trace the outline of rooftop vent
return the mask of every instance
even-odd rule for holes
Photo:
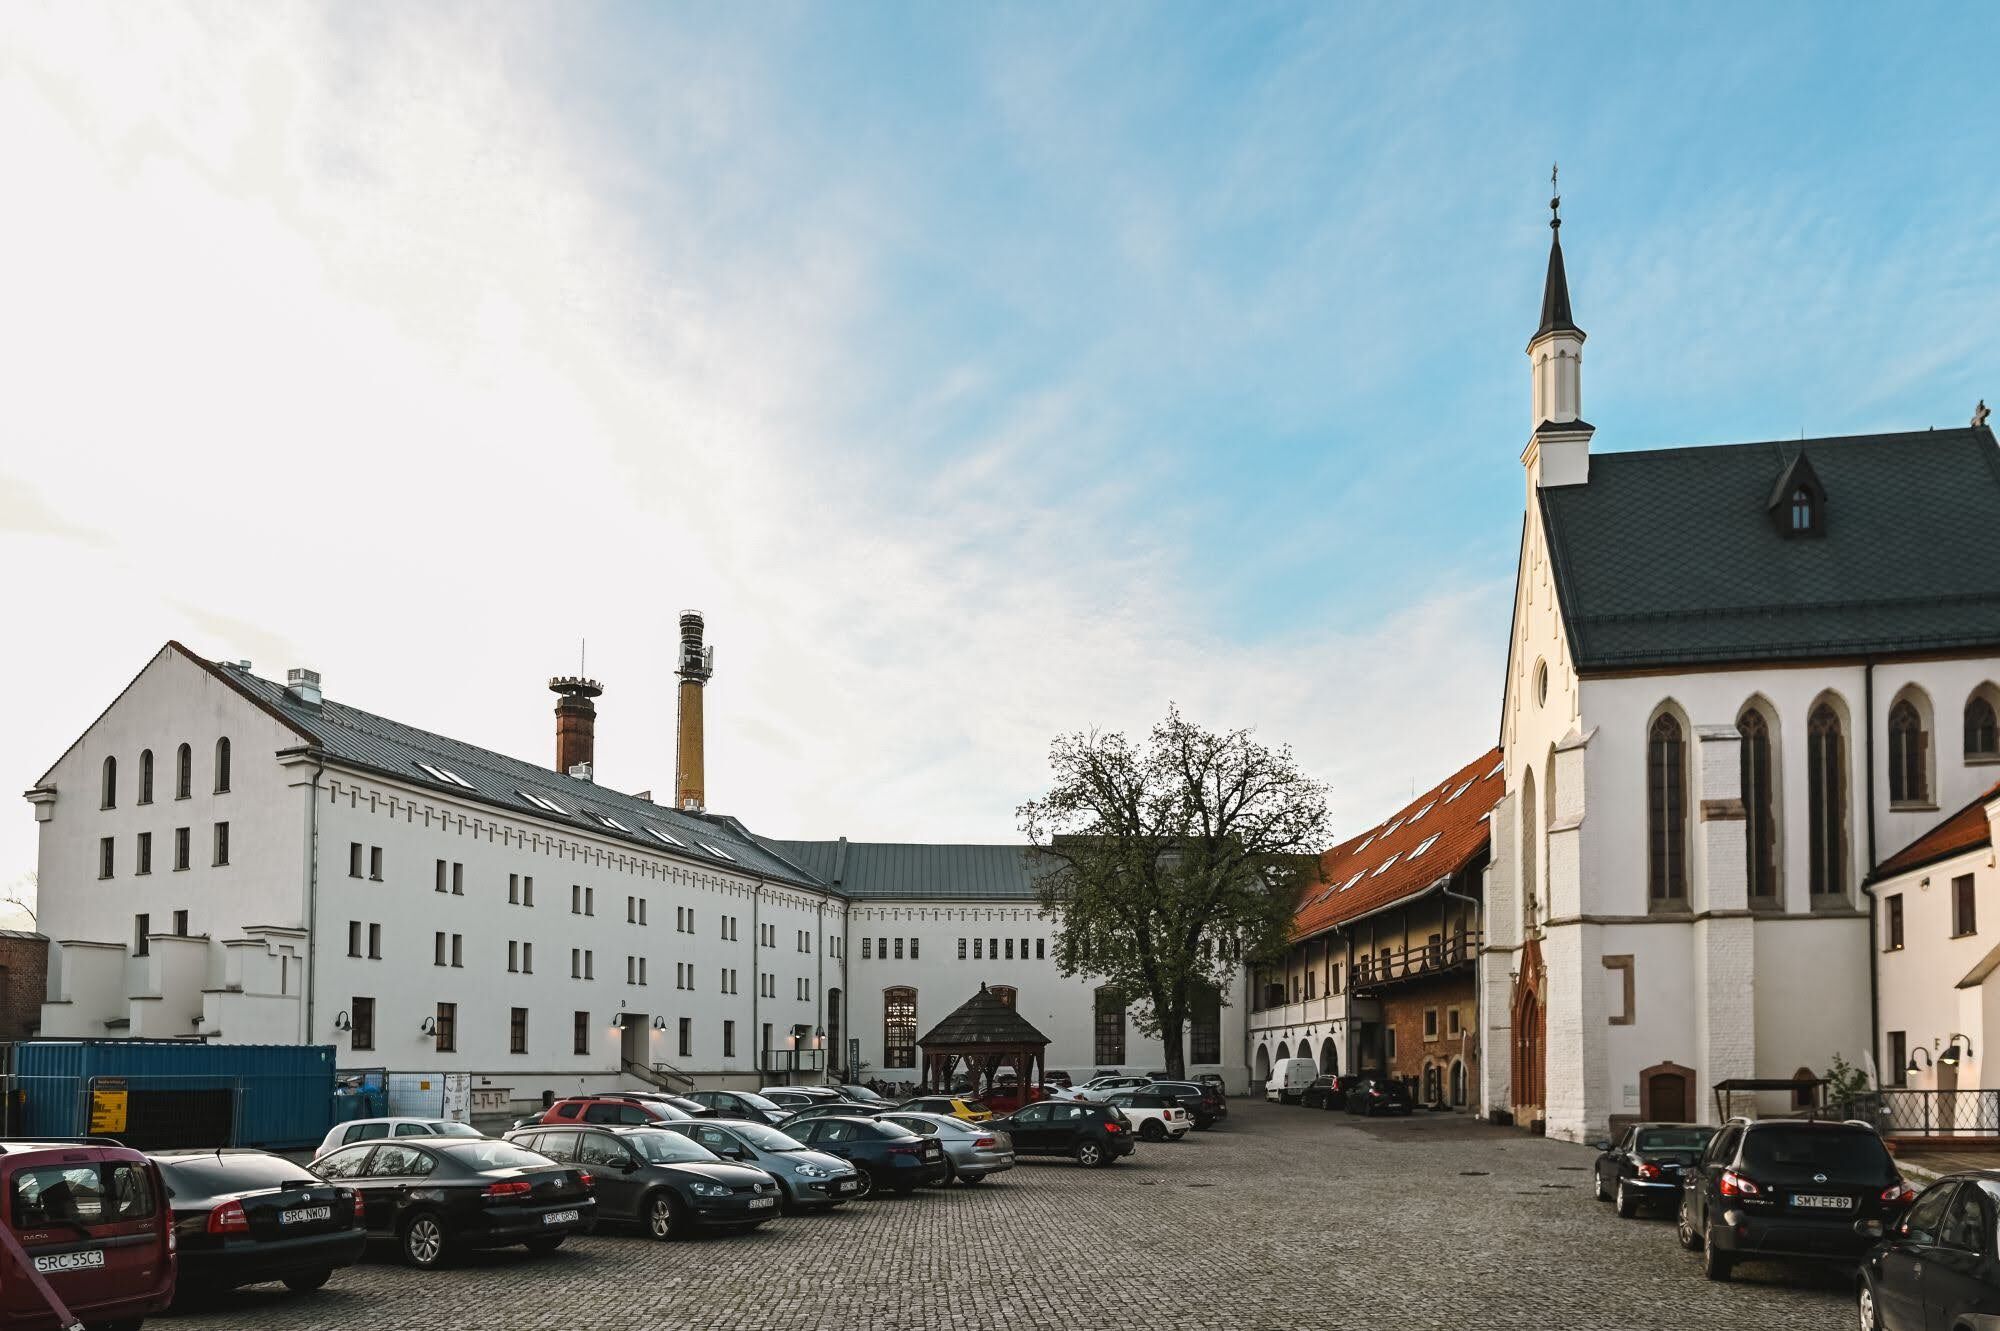
[[[567,769],[567,773],[570,777],[586,781],[591,781],[593,772],[593,765],[587,761],[570,765]]]
[[[288,671],[286,691],[301,702],[311,706],[318,706],[322,703],[321,675],[316,671],[304,668],[294,668]]]

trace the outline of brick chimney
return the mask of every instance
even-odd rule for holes
[[[679,680],[675,807],[699,812],[705,805],[703,690],[713,671],[713,648],[703,646],[704,620],[699,612],[687,611],[680,615],[681,638],[677,674]]]
[[[550,679],[548,687],[559,696],[555,707],[556,727],[556,770],[565,774],[590,779],[594,770],[594,734],[595,708],[593,700],[603,693],[603,684],[583,677],[557,677]]]

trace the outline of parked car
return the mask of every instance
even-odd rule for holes
[[[794,1112],[757,1093],[712,1090],[690,1092],[689,1099],[714,1111],[715,1117],[775,1124]]]
[[[1364,1077],[1345,1094],[1345,1107],[1350,1114],[1372,1117],[1383,1114],[1411,1114],[1414,1110],[1414,1102],[1407,1086],[1401,1081],[1386,1077]]]
[[[159,1168],[138,1151],[103,1140],[45,1142],[8,1140],[0,1157],[0,1191],[8,1199],[4,1217],[29,1261],[80,1324],[137,1326],[142,1318],[165,1309],[172,1298],[176,1274],[175,1239]],[[11,1254],[0,1257],[0,1323],[10,1328],[57,1328],[60,1322]]]
[[[781,1209],[787,1212],[830,1208],[844,1201],[859,1199],[867,1185],[854,1165],[835,1156],[806,1147],[789,1134],[758,1121],[725,1119],[672,1124],[667,1130],[680,1132],[722,1159],[761,1167],[781,1185]]]
[[[1683,1246],[1704,1252],[1704,1273],[1712,1280],[1728,1280],[1737,1261],[1752,1259],[1856,1261],[1901,1219],[1916,1194],[1902,1179],[1876,1131],[1864,1123],[1778,1119],[1757,1121],[1731,1118],[1711,1140],[1695,1166],[1684,1171],[1677,1229]]]
[[[515,1129],[542,1124],[586,1123],[607,1125],[646,1126],[667,1122],[688,1120],[694,1116],[663,1100],[625,1095],[570,1096],[556,1101],[544,1112],[515,1123]]]
[[[1296,1103],[1318,1075],[1315,1063],[1310,1058],[1294,1057],[1279,1060],[1274,1063],[1266,1083],[1265,1095],[1267,1100],[1283,1103]]]
[[[963,1098],[955,1096],[921,1096],[899,1103],[894,1108],[903,1112],[940,1114],[976,1123],[986,1121],[994,1117],[992,1112]]]
[[[759,1093],[780,1106],[790,1109],[804,1108],[809,1104],[840,1100],[844,1097],[830,1088],[797,1086],[768,1086],[760,1089]]]
[[[1212,1087],[1218,1096],[1226,1100],[1227,1096],[1226,1084],[1221,1074],[1217,1073],[1201,1073],[1192,1078],[1199,1083]]]
[[[1150,1079],[1142,1077],[1122,1076],[1097,1077],[1075,1092],[1077,1100],[1103,1104],[1116,1091],[1148,1088],[1151,1084]]]
[[[715,1117],[719,1116],[719,1111],[691,1097],[671,1094],[654,1094],[635,1093],[634,1098],[648,1100],[671,1106],[692,1118]]]
[[[1062,1071],[1044,1071],[1044,1082],[1065,1089],[1072,1089],[1075,1084],[1070,1073]]]
[[[1154,1083],[1151,1090],[1167,1095],[1190,1112],[1195,1130],[1204,1131],[1227,1114],[1226,1100],[1211,1087],[1197,1082],[1160,1080]]]
[[[1600,1154],[1594,1165],[1594,1195],[1598,1201],[1614,1201],[1618,1216],[1630,1218],[1643,1206],[1678,1205],[1683,1170],[1693,1165],[1716,1132],[1716,1127],[1681,1123],[1639,1123],[1628,1128],[1616,1138],[1596,1142]]]
[[[1056,1155],[1072,1157],[1082,1166],[1106,1167],[1136,1149],[1131,1121],[1115,1106],[1079,1101],[1043,1101],[988,1123],[989,1128],[1008,1134],[1018,1155]]]
[[[974,1124],[953,1116],[896,1111],[882,1115],[879,1121],[900,1125],[923,1137],[936,1139],[943,1147],[946,1167],[943,1183],[981,1184],[990,1174],[1006,1171],[1014,1166],[1015,1156],[1011,1139],[987,1123]]]
[[[833,1088],[841,1096],[850,1102],[888,1107],[892,1102],[869,1087],[856,1083],[846,1083]]]
[[[1035,1087],[1024,1099],[1017,1083],[1004,1083],[970,1103],[997,1116],[1014,1112],[1024,1104],[1046,1099],[1074,1099],[1076,1093],[1068,1088],[1047,1082]]]
[[[860,1195],[865,1197],[881,1189],[907,1195],[917,1187],[941,1181],[946,1171],[943,1148],[937,1140],[919,1136],[903,1126],[871,1118],[831,1116],[810,1119],[782,1129],[802,1144],[854,1163],[866,1184]]]
[[[849,1116],[868,1117],[884,1111],[889,1107],[835,1100],[812,1104],[786,1114],[775,1126],[782,1129],[790,1126],[793,1122],[828,1116]]]
[[[682,1239],[696,1230],[751,1230],[776,1216],[783,1195],[775,1178],[757,1166],[725,1161],[685,1134],[653,1126],[544,1127],[512,1133],[507,1140],[560,1164],[572,1165],[589,1175],[598,1202],[598,1220],[640,1225],[656,1240]]]
[[[1138,1136],[1147,1141],[1181,1140],[1191,1130],[1193,1123],[1192,1113],[1178,1104],[1175,1099],[1159,1091],[1149,1089],[1115,1091],[1105,1103],[1120,1111],[1132,1124]]]
[[[1996,1204],[2000,1204],[2000,1172],[1985,1170],[1945,1176],[1920,1193],[1884,1239],[1862,1260],[1856,1284],[1860,1326],[1878,1331],[1925,1331],[1929,1328],[1985,1327],[2000,1324],[2000,1252],[1996,1252]]]
[[[589,1175],[506,1141],[429,1137],[361,1143],[340,1148],[313,1162],[312,1171],[323,1179],[358,1191],[369,1238],[397,1243],[404,1262],[420,1268],[436,1267],[457,1251],[520,1245],[537,1254],[554,1251],[568,1235],[589,1229],[597,1207]]]
[[[297,1293],[321,1289],[335,1270],[360,1260],[367,1242],[354,1190],[325,1182],[306,1169],[282,1157],[254,1149],[161,1151],[150,1155],[164,1182],[178,1243],[177,1303],[193,1295],[220,1292],[250,1284],[279,1281]]]
[[[1305,1107],[1326,1110],[1342,1109],[1346,1107],[1348,1093],[1363,1080],[1358,1074],[1322,1075],[1314,1079],[1301,1095],[1301,1102]]]
[[[354,1120],[334,1126],[327,1134],[313,1154],[322,1155],[342,1145],[394,1136],[441,1136],[475,1138],[486,1135],[469,1124],[435,1117],[380,1117]]]

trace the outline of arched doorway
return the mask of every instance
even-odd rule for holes
[[[1454,1059],[1451,1065],[1449,1078],[1450,1090],[1450,1102],[1454,1108],[1464,1108],[1467,1102],[1467,1090],[1466,1067],[1462,1059]]]
[[[1255,1078],[1260,1082],[1267,1081],[1270,1075],[1271,1065],[1271,1059],[1267,1047],[1260,1044],[1257,1049],[1255,1057]]]
[[[1511,1099],[1516,1123],[1526,1127],[1544,1118],[1545,1032],[1545,1010],[1539,990],[1544,978],[1538,939],[1531,936],[1522,949],[1520,970],[1511,1004]]]
[[[1289,1046],[1287,1042],[1281,1041],[1276,1050],[1275,1059],[1276,1062],[1284,1062],[1290,1055]]]
[[[1642,1070],[1639,1076],[1641,1095],[1641,1117],[1652,1121],[1689,1122],[1695,1118],[1695,1083],[1692,1069],[1669,1060]]]
[[[1324,1075],[1339,1075],[1339,1062],[1336,1043],[1330,1035],[1323,1042],[1318,1070]]]
[[[1422,1072],[1422,1102],[1427,1105],[1438,1103],[1442,1098],[1442,1083],[1438,1065],[1426,1059]]]

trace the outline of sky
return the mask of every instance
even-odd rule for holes
[[[1638,448],[1963,424],[1979,397],[2000,400],[2000,124],[1977,60],[2000,35],[1991,7],[1470,5],[103,5],[71,1],[0,6],[0,622],[0,758],[17,791],[31,785],[166,639],[273,676],[309,665],[335,699],[527,758],[553,762],[552,674],[599,677],[598,779],[623,790],[671,787],[676,614],[699,607],[718,655],[707,699],[709,804],[775,836],[932,841],[1017,839],[1015,808],[1045,786],[1050,740],[1086,728],[1141,731],[1167,709],[1287,745],[1330,788],[1335,836],[1360,829],[1495,742],[1521,506],[1532,334],[1546,258],[1550,166],[1561,161],[1565,244],[1597,448]],[[25,802],[0,823],[0,894],[31,895],[35,827]]]

